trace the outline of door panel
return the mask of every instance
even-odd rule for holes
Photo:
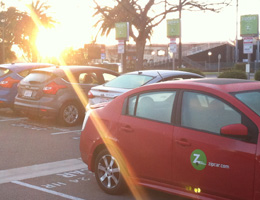
[[[244,123],[249,120],[239,112],[227,103],[215,97],[209,95],[192,92],[183,92],[181,111],[181,127],[175,127],[173,139],[173,170],[173,183],[194,192],[208,193],[214,195],[232,199],[251,199],[253,190],[256,144],[238,138],[225,136],[221,135],[221,128],[227,125]]]
[[[170,182],[171,178],[172,141],[173,125],[171,124],[174,101],[176,95],[176,91],[155,91],[129,97],[128,102],[127,111],[126,115],[122,115],[120,119],[118,139],[119,139],[120,148],[126,156],[137,177],[163,181]]]
[[[172,138],[173,126],[168,124],[137,118],[129,116],[122,116],[120,120],[120,131],[118,136],[120,148],[124,154],[127,158],[136,176],[140,178],[146,178],[156,180],[166,181],[170,181],[171,175],[171,161],[172,157],[171,153],[172,145]]]
[[[219,196],[228,197],[234,199],[250,199],[252,198],[254,175],[255,155],[256,145],[229,138],[184,128],[179,127],[174,129],[174,136],[173,140],[174,142],[172,151],[173,153],[173,180],[175,184],[184,188],[192,188],[192,190],[199,188],[202,193],[208,193]],[[180,144],[178,141],[185,141],[190,144],[189,146]],[[204,152],[206,159],[202,157]]]

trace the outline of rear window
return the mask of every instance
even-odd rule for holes
[[[0,77],[2,77],[6,75],[11,72],[9,69],[4,68],[0,68]]]
[[[251,91],[239,93],[235,94],[235,97],[245,104],[252,110],[257,114],[260,116],[260,102],[259,104],[260,98],[260,90],[258,91]]]
[[[52,78],[53,74],[44,72],[35,72],[31,73],[23,79],[23,82],[27,82],[34,83],[32,82],[38,83],[42,83]]]
[[[105,84],[105,86],[110,87],[120,88],[129,89],[133,89],[139,87],[143,85],[149,81],[153,79],[153,77],[152,76],[138,75],[134,75],[126,74],[118,77]]]

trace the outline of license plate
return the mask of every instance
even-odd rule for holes
[[[32,90],[25,90],[24,95],[26,97],[32,97]]]
[[[99,100],[101,101],[98,103],[102,103],[111,101],[111,99],[107,98],[103,98]]]

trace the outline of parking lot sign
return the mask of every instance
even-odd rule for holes
[[[170,48],[170,52],[175,53],[177,52],[177,49],[176,38],[172,38],[171,37],[169,46]]]
[[[243,40],[243,53],[246,54],[252,54],[253,52],[253,37],[244,37]]]
[[[259,32],[259,19],[258,15],[243,15],[245,16],[241,16],[241,35],[242,37],[251,36],[258,36]]]
[[[176,38],[180,36],[180,19],[170,19],[172,20],[167,20],[167,37],[172,38]]]
[[[117,23],[115,24],[116,32],[116,39],[119,40],[128,40],[129,38],[129,23],[127,22],[119,22],[121,23]]]

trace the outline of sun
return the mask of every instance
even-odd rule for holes
[[[64,49],[67,47],[66,44],[65,40],[62,33],[61,32],[58,28],[47,29],[42,27],[39,30],[36,41],[36,47],[40,55],[40,57],[44,58],[48,57],[50,58],[52,57],[59,58]]]

